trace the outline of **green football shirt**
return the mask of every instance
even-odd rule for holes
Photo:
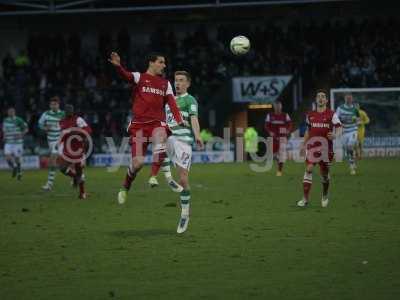
[[[5,144],[22,144],[23,142],[23,132],[26,130],[28,126],[26,122],[21,118],[16,116],[17,117],[6,117],[3,121],[3,129]]]
[[[61,120],[65,117],[65,112],[60,110],[55,112],[51,110],[48,110],[42,114],[39,120],[39,128],[43,130],[44,130],[46,125],[50,128],[47,132],[47,136],[48,142],[57,142],[59,137],[61,133],[61,129],[59,124]]]
[[[191,94],[186,93],[186,94],[181,95],[176,98],[177,105],[179,109],[183,119],[186,124],[189,124],[189,127],[183,126],[179,126],[175,120],[171,111],[167,104],[166,108],[167,123],[172,133],[172,135],[176,137],[181,141],[191,144],[194,142],[194,137],[193,130],[191,125],[190,116],[198,116],[198,104],[195,98]]]

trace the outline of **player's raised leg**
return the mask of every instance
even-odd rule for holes
[[[171,169],[171,162],[169,158],[170,157],[166,157],[163,162],[161,169],[163,173],[169,187],[170,187],[173,192],[180,193],[182,192],[184,188],[178,183],[173,179]]]
[[[123,204],[126,202],[129,190],[131,189],[132,184],[140,170],[141,170],[144,164],[144,158],[143,154],[147,146],[147,143],[146,145],[142,144],[141,149],[143,150],[139,151],[136,151],[136,148],[141,146],[138,142],[134,142],[133,144],[132,142],[132,160],[130,165],[127,170],[123,184],[118,194],[118,202],[119,204]],[[138,154],[141,153],[140,155]]]

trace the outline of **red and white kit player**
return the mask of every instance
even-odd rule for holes
[[[60,170],[63,174],[72,178],[74,183],[74,186],[79,185],[79,199],[86,199],[85,184],[85,180],[83,171],[88,150],[88,146],[91,142],[90,137],[92,130],[83,118],[74,114],[74,107],[68,103],[65,107],[66,116],[60,122],[61,135],[58,146],[59,154],[59,162]]]
[[[316,110],[306,113],[306,119],[307,129],[302,147],[302,155],[306,154],[306,168],[303,179],[303,197],[297,204],[298,206],[303,207],[309,203],[309,196],[312,184],[312,176],[313,168],[317,163],[320,168],[320,172],[322,179],[322,184],[323,190],[321,203],[322,207],[327,207],[329,202],[328,196],[328,192],[330,180],[329,169],[334,157],[333,141],[341,132],[341,123],[335,112],[327,108],[328,101],[326,92],[322,91],[318,91],[316,97]]]
[[[127,197],[127,193],[130,189],[131,185],[144,163],[144,156],[149,143],[152,143],[153,156],[161,164],[166,155],[166,147],[167,129],[165,111],[165,105],[168,104],[177,123],[183,125],[183,121],[179,110],[177,106],[170,82],[162,77],[166,65],[164,56],[160,54],[150,54],[147,59],[148,67],[146,73],[133,72],[127,71],[122,67],[119,55],[113,51],[110,57],[109,62],[115,66],[119,74],[123,79],[132,84],[132,114],[133,118],[128,129],[130,135],[130,139],[132,152],[132,162],[128,170],[123,186],[118,194],[118,202],[121,204],[125,202]]]
[[[276,174],[278,176],[282,176],[283,166],[286,159],[286,146],[288,138],[289,137],[293,127],[292,122],[290,116],[286,113],[282,112],[282,102],[277,101],[273,104],[274,112],[267,114],[265,121],[265,129],[269,135],[269,136],[273,138],[273,155],[278,164],[278,170]]]

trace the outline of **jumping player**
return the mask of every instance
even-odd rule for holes
[[[306,154],[306,168],[303,180],[303,198],[297,202],[297,206],[304,207],[309,203],[309,196],[312,184],[313,167],[318,164],[320,168],[320,172],[322,179],[322,184],[323,190],[321,203],[322,207],[327,207],[329,202],[328,195],[329,184],[330,182],[329,168],[334,156],[333,147],[333,141],[340,133],[341,122],[335,112],[327,108],[328,101],[326,92],[322,91],[318,91],[316,95],[316,110],[308,112],[306,115],[307,130],[304,137],[304,141],[301,149],[302,155]]]
[[[23,139],[24,135],[28,132],[28,127],[26,122],[20,117],[16,116],[16,112],[14,108],[10,107],[7,111],[7,117],[3,121],[2,129],[4,138],[4,152],[6,160],[9,166],[12,170],[12,178],[16,177],[20,181],[22,177],[21,165],[21,161],[23,154]]]
[[[56,173],[57,162],[58,152],[57,145],[61,130],[59,122],[65,117],[64,111],[60,110],[60,101],[59,97],[55,96],[50,99],[49,106],[50,109],[42,114],[38,122],[39,128],[46,132],[50,155],[49,160],[49,165],[48,178],[46,184],[42,186],[42,190],[50,191],[53,186]]]
[[[133,72],[129,72],[122,67],[119,55],[113,51],[110,57],[109,62],[115,66],[119,74],[123,79],[132,84],[132,114],[133,118],[128,129],[130,135],[130,139],[132,152],[132,162],[128,169],[125,180],[121,189],[118,194],[118,202],[121,204],[125,202],[127,198],[127,194],[131,187],[131,185],[144,163],[144,155],[148,145],[152,143],[153,158],[156,153],[156,160],[161,163],[166,156],[166,149],[167,127],[165,121],[165,105],[168,104],[174,117],[178,124],[182,125],[183,121],[176,103],[171,84],[165,79],[161,77],[166,66],[165,57],[160,54],[150,54],[147,59],[148,67],[146,73]]]
[[[286,148],[287,140],[292,130],[292,122],[290,116],[286,113],[282,112],[282,102],[277,101],[273,104],[274,112],[272,113],[268,113],[265,120],[265,129],[269,135],[269,136],[273,138],[273,154],[274,158],[277,162],[278,166],[278,170],[275,176],[282,176],[283,166],[286,159]]]
[[[87,142],[91,143],[90,139],[91,129],[84,119],[78,116],[74,112],[74,107],[68,103],[65,107],[65,112],[66,116],[60,122],[61,133],[58,144],[60,170],[63,174],[72,178],[75,185],[79,185],[79,199],[86,199],[87,196],[85,190],[85,177],[83,171],[87,154]]]

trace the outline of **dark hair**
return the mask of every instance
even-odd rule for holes
[[[54,96],[50,98],[49,102],[55,102],[60,103],[60,98],[58,96]]]
[[[176,71],[174,75],[176,76],[179,75],[185,76],[188,81],[191,82],[191,76],[189,72],[185,71]]]
[[[159,52],[153,52],[149,53],[146,57],[146,63],[149,64],[151,62],[155,62],[159,57],[163,57],[165,58],[164,54],[163,54]]]
[[[327,97],[328,95],[328,94],[326,90],[322,89],[318,89],[316,92],[316,95],[320,93],[324,93]]]

